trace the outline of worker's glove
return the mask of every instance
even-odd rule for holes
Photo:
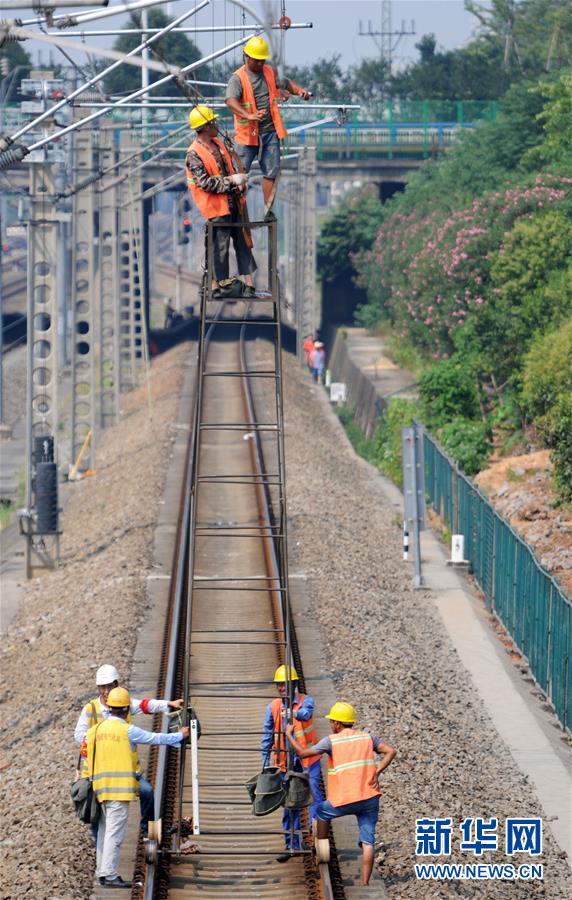
[[[230,183],[238,187],[242,187],[246,185],[248,181],[248,173],[235,173],[229,177]]]

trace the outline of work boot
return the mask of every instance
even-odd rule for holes
[[[113,877],[100,877],[99,880],[101,886],[105,888],[116,888],[131,889],[133,883],[125,881],[118,875]]]
[[[291,859],[291,855],[290,851],[286,851],[276,856],[276,861],[280,863],[284,863],[290,860]]]

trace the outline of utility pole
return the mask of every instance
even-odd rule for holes
[[[403,37],[415,35],[415,22],[411,20],[410,29],[407,30],[403,19],[399,30],[394,30],[392,26],[392,0],[382,0],[381,7],[381,26],[379,30],[373,27],[371,20],[368,21],[367,29],[364,29],[360,19],[358,36],[367,36],[372,38],[380,52],[381,60],[385,63],[387,76],[391,76],[392,71],[393,55]]]
[[[59,554],[58,505],[57,497],[58,427],[58,314],[56,269],[57,261],[58,217],[51,164],[42,159],[29,163],[30,183],[30,215],[28,227],[27,344],[27,383],[26,426],[27,448],[26,508],[21,518],[22,528],[26,537],[26,566],[27,578],[31,576],[34,563],[39,561],[42,567],[53,567],[57,562]]]
[[[95,230],[95,194],[93,183],[73,195],[72,229],[73,233],[72,256],[72,340],[71,355],[72,377],[71,442],[71,464],[74,464],[91,431],[91,440],[86,447],[82,459],[82,465],[90,469],[95,469],[95,436],[97,424],[96,367],[99,356],[98,345],[99,318],[98,313],[99,299],[96,287],[97,265],[96,250],[97,236]],[[73,169],[75,181],[81,181],[93,175],[95,159],[93,141],[98,132],[91,129],[74,132]]]
[[[119,359],[120,320],[119,305],[119,271],[118,190],[116,176],[112,175],[103,177],[98,195],[99,205],[99,243],[100,253],[99,276],[100,331],[101,341],[100,378],[99,382],[101,427],[106,427],[115,423],[119,413],[120,364]],[[116,163],[115,130],[111,124],[100,129],[100,168],[105,171]]]
[[[316,287],[316,202],[315,198],[317,165],[316,160],[316,151],[314,147],[304,147],[299,154],[297,195],[298,203],[296,222],[296,241],[294,301],[296,306],[297,343],[297,353],[300,363],[304,361],[302,344],[306,334],[315,332],[319,324],[317,320]]]
[[[3,368],[4,360],[3,337],[3,307],[2,268],[3,246],[3,233],[4,221],[3,210],[4,198],[0,196],[0,439],[11,437],[11,431],[8,425],[4,423],[4,387]]]

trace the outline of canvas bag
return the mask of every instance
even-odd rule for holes
[[[98,802],[93,788],[92,779],[85,777],[80,777],[72,784],[71,791],[71,795],[77,816],[81,822],[95,826],[98,824],[100,813],[100,806]],[[94,740],[94,765],[95,763],[96,742]],[[78,761],[78,769],[81,764],[81,754]]]
[[[248,781],[246,786],[252,805],[252,811],[254,816],[264,816],[269,814],[285,804],[286,793],[279,767],[265,767],[262,771]]]
[[[298,810],[308,806],[315,800],[311,788],[308,773],[291,770],[288,770],[285,777],[286,785],[286,795],[284,807],[291,810]]]

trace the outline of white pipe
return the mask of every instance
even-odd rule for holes
[[[63,27],[70,27],[66,24],[71,17],[74,24],[98,20],[98,19],[130,12],[153,6],[161,5],[165,0],[136,0],[136,2],[126,2],[103,10],[81,13],[71,16],[68,14],[57,15],[52,18],[53,23],[64,22]],[[36,18],[23,21],[23,26],[32,25],[43,25],[45,16],[41,16]],[[51,9],[58,2],[55,0],[51,5]]]
[[[230,25],[228,26],[210,26],[184,27],[173,29],[174,33],[194,34],[205,33],[209,34],[214,32],[217,33],[239,31],[244,31],[244,25]],[[137,35],[141,33],[143,29],[131,28],[123,29],[106,29],[74,31],[74,35],[81,37],[110,36],[120,36],[128,34],[133,35]],[[288,30],[313,28],[313,23],[292,23]],[[156,28],[147,28],[146,33],[151,34],[161,29]],[[280,26],[276,25],[272,25],[270,30],[280,30]],[[48,34],[58,34],[62,32],[48,31]]]
[[[55,6],[65,8],[69,7],[108,6],[109,0],[2,0],[2,9],[33,9],[37,12],[53,10]]]
[[[9,30],[16,36],[27,40],[32,40],[81,52],[104,57],[145,69],[147,68],[164,73],[166,68],[162,63],[151,61],[144,62],[141,58],[131,56],[111,49],[89,46],[73,38],[65,37],[60,34],[50,35],[15,26]],[[98,80],[104,77],[105,73],[100,73]],[[142,48],[138,47],[136,51],[130,51],[130,54],[137,52]],[[168,68],[177,71],[176,67],[167,66]],[[86,89],[86,85],[83,85],[80,92]],[[89,84],[95,83],[95,78]],[[49,112],[53,113],[53,106]]]

